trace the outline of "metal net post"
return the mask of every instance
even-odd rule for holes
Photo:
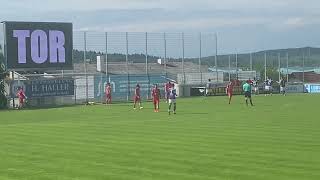
[[[239,79],[238,72],[238,54],[236,51],[235,58],[235,62],[236,76],[237,81]]]
[[[184,78],[183,83],[184,85],[186,82],[186,81],[185,77],[186,79],[184,66],[185,54],[185,38],[184,33],[181,34],[182,42],[182,64],[180,65],[182,65],[181,69],[182,67],[183,80]]]
[[[84,58],[84,65],[85,77],[86,85],[85,83],[86,88],[85,86],[86,92],[86,102],[87,104],[89,100],[88,93],[88,83],[87,68],[87,61],[86,56],[87,58],[86,54],[87,48],[87,32],[84,32],[84,38],[83,36],[84,40],[84,56],[83,54]]]
[[[249,56],[250,60],[250,71],[253,71],[253,62],[252,51],[250,54],[250,58]]]
[[[146,31],[145,36],[145,72],[147,76],[148,74],[148,34]]]
[[[110,83],[108,79],[109,71],[109,65],[108,56],[109,58],[108,53],[109,53],[108,50],[108,39],[109,35],[108,32],[105,32],[105,67],[106,65],[105,70],[105,77],[106,81]],[[101,92],[104,92],[105,90],[104,84],[102,80],[102,83],[101,88],[102,86]],[[105,95],[101,94],[102,99],[102,103],[104,101],[103,98],[103,96]]]
[[[108,32],[105,32],[105,64],[106,68],[105,66],[105,73],[107,79],[109,72],[109,68],[108,53]]]
[[[289,84],[289,52],[287,52],[286,55],[286,75],[287,81]]]
[[[281,77],[281,54],[279,51],[278,56],[278,77],[279,75],[278,80],[280,83]]]
[[[145,70],[146,70],[145,72],[148,82],[148,88],[147,99],[149,98],[150,86],[150,79],[149,72],[148,57],[148,34],[146,31],[145,36],[145,67],[146,65]]]
[[[199,65],[199,71],[201,78],[201,85],[203,82],[203,80],[201,66],[202,52],[202,35],[200,31],[199,36],[199,63],[198,61]]]
[[[167,44],[166,33],[163,34],[164,48],[164,67],[165,77],[167,78],[168,77],[167,70],[167,62],[168,64],[167,59]]]
[[[216,79],[217,84],[218,82],[218,63],[217,65],[218,59],[218,40],[217,33],[215,33],[215,65]]]
[[[264,56],[264,79],[266,82],[267,78],[267,54],[265,51]]]
[[[228,58],[228,80],[230,83],[231,79],[231,55],[229,55]]]
[[[128,57],[129,48],[128,45],[128,32],[126,32],[126,65],[127,81],[127,101],[129,101],[130,91],[130,79],[129,75],[130,76],[129,72]]]
[[[303,49],[302,56],[302,82],[305,83],[305,53]]]
[[[307,55],[305,56],[307,56],[306,60],[305,65],[308,69],[312,67],[312,66],[316,67],[311,58],[311,49],[309,46],[307,49]],[[308,79],[308,83],[310,80],[311,79]],[[316,70],[312,70],[310,71],[314,71]]]

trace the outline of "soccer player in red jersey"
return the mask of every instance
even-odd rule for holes
[[[20,109],[24,107],[24,103],[25,103],[26,96],[23,90],[24,89],[20,87],[18,90],[17,95],[17,96],[19,99],[19,107],[18,108]]]
[[[112,92],[111,86],[110,83],[107,83],[106,87],[105,88],[106,100],[106,104],[111,104],[112,100],[111,92]]]
[[[233,94],[233,83],[231,82],[230,81],[226,88],[226,92],[229,98],[229,104],[231,104],[231,102]]]
[[[159,112],[160,95],[160,90],[159,90],[157,85],[155,84],[152,90],[152,94],[154,106],[154,112]]]
[[[170,81],[166,83],[165,86],[165,94],[166,102],[167,104],[169,99],[171,88],[172,88],[172,84],[170,82]]]
[[[136,104],[139,103],[139,108],[142,109],[143,109],[141,102],[140,86],[139,84],[138,84],[137,84],[135,89],[134,104],[134,109],[136,109]]]

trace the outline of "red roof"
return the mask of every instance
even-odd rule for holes
[[[318,74],[314,72],[304,72],[304,82],[315,83],[319,83],[320,81],[320,74]],[[298,80],[303,81],[303,72],[295,72],[290,75],[292,79],[293,78],[298,79]]]

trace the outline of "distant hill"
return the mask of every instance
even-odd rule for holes
[[[281,66],[286,68],[286,57],[288,52],[289,58],[289,66],[293,67],[296,66],[302,66],[302,60],[304,55],[305,62],[305,66],[320,66],[320,48],[305,47],[303,48],[293,48],[287,49],[269,50],[256,52],[252,53],[253,69],[260,69],[264,66],[265,52],[267,55],[267,67],[271,68],[272,67],[278,67],[278,56],[280,52],[281,59]],[[235,53],[230,55],[218,55],[218,67],[228,67],[229,57],[231,57],[231,61],[232,67],[235,67]],[[238,66],[245,69],[250,68],[250,53],[244,54],[238,54]],[[209,57],[204,57],[202,62],[211,66],[214,66],[214,56]]]
[[[252,53],[253,65],[254,69],[258,68],[259,70],[264,64],[264,56],[267,52],[267,67],[278,67],[278,55],[280,52],[281,60],[281,66],[284,67],[286,66],[286,57],[288,52],[289,58],[289,66],[302,66],[302,60],[303,54],[305,57],[305,66],[320,66],[320,48],[306,47],[302,48],[293,48],[287,49],[269,50],[256,52]],[[228,67],[228,60],[230,55],[231,59],[232,67],[235,67],[235,54],[225,55],[218,55],[218,67]],[[245,68],[250,68],[250,54],[246,54],[238,54],[238,67]],[[108,54],[108,62],[118,62],[125,61],[126,58],[124,54]],[[130,54],[128,57],[129,61],[132,61],[137,63],[141,63],[145,62],[145,54]],[[214,63],[215,56],[210,56],[208,57],[204,57],[201,59],[201,63],[207,65],[212,66],[216,65]],[[86,52],[87,59],[91,59],[92,62],[96,62],[96,56],[104,54],[100,52],[90,51]],[[74,62],[83,62],[83,51],[74,50]],[[149,62],[155,62],[162,57],[153,56],[148,56]],[[190,62],[198,63],[198,58],[186,58],[185,60]],[[180,62],[182,58],[178,59],[171,58],[169,61],[176,62]]]
[[[289,56],[289,67],[303,67],[303,62],[302,60],[304,56],[304,63],[305,67],[320,67],[320,48],[308,47],[303,48],[293,48],[287,49],[269,50],[256,52],[252,53],[253,66],[253,70],[260,72],[260,77],[264,77],[264,66],[265,52],[267,55],[267,74],[274,79],[278,79],[278,56],[280,52],[281,63],[281,67],[287,67],[287,53]],[[236,67],[235,57],[234,53],[229,55],[218,55],[218,68],[228,68],[229,64],[229,56],[231,60],[231,67]],[[244,70],[250,70],[250,54],[246,54],[238,54],[238,67]],[[130,62],[139,63],[145,63],[145,54],[132,54],[127,56]],[[108,62],[124,62],[126,58],[124,54],[108,54]],[[208,57],[204,57],[200,60],[202,65],[208,65],[210,68],[215,66],[215,56],[210,56]],[[83,62],[83,51],[74,50],[74,62]],[[104,54],[91,51],[87,52],[87,59],[92,59],[91,63],[96,63],[96,55]],[[148,62],[153,63],[157,61],[161,57],[153,56],[148,56]],[[192,62],[196,65],[198,64],[199,60],[198,58],[186,58],[185,61]],[[177,59],[172,58],[168,60],[169,64],[172,63],[181,62],[181,58]]]
[[[112,53],[114,54],[108,54],[108,62],[125,62],[126,60],[126,55],[124,54]],[[132,54],[128,55],[128,60],[135,63],[141,63],[145,62],[146,58],[144,54]],[[95,63],[97,59],[96,57],[100,55],[104,55],[104,53],[100,52],[91,51],[87,51],[86,54],[86,59],[90,59],[91,61],[91,63]],[[77,63],[83,62],[84,58],[84,51],[74,50],[73,51],[74,62]],[[149,57],[148,55],[148,62],[152,63],[157,61],[160,57],[150,55]]]
[[[264,68],[264,54],[267,53],[267,67],[270,69],[274,68],[278,68],[278,52],[281,56],[281,67],[286,67],[286,58],[287,52],[289,55],[289,67],[302,67],[302,62],[303,54],[305,57],[305,67],[320,67],[320,48],[308,47],[303,48],[293,48],[287,49],[269,50],[252,53],[253,65],[254,70],[262,71]],[[218,67],[228,67],[229,57],[230,55],[231,59],[231,66],[235,68],[235,54],[229,55],[218,55]],[[238,54],[238,68],[249,69],[250,67],[250,54]],[[108,54],[108,62],[125,62],[126,58],[125,54]],[[128,58],[130,62],[139,63],[145,62],[146,58],[144,54],[129,54]],[[79,63],[83,62],[84,56],[83,51],[73,50],[74,63]],[[86,59],[91,59],[91,63],[96,63],[96,56],[104,54],[102,52],[88,51],[86,53]],[[208,66],[213,67],[215,62],[215,56],[210,56],[208,57],[204,57],[201,59],[201,63]],[[160,57],[150,55],[147,60],[151,63],[156,62]],[[186,58],[185,61],[191,62],[198,63],[199,59],[197,58]],[[181,58],[177,59],[172,58],[167,61],[172,62],[181,62]],[[3,57],[1,56],[0,61],[3,61]]]

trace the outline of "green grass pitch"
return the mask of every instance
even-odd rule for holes
[[[117,104],[110,106],[83,106],[34,110],[12,111],[0,111],[0,179],[7,180],[148,180],[194,180],[227,179],[257,180],[261,179],[280,180],[289,180],[320,179],[320,95],[289,95],[285,97],[277,95],[271,97],[259,96],[254,98],[255,107],[246,107],[242,96],[235,96],[232,104],[228,106],[226,97],[219,97],[178,99],[178,108],[177,115],[167,115],[167,104],[162,102],[160,114],[153,112],[151,103],[144,104],[146,109],[133,111],[131,104]]]

